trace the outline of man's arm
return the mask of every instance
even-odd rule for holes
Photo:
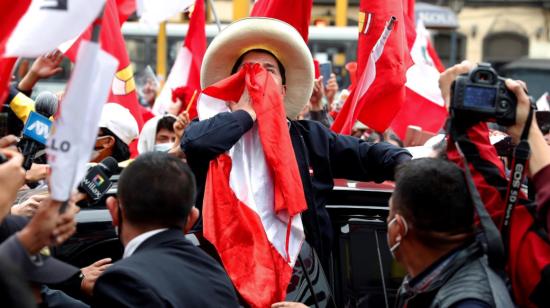
[[[162,307],[166,305],[159,296],[146,286],[143,281],[138,280],[136,275],[133,275],[130,269],[126,268],[124,270],[116,269],[109,270],[99,277],[93,289],[93,295],[90,307]]]
[[[181,143],[181,149],[185,152],[186,156],[189,160],[194,160],[209,161],[215,158],[216,156],[229,150],[241,137],[245,133],[253,126],[254,121],[252,117],[248,112],[242,110],[238,110],[233,112],[227,112],[221,113],[211,118],[201,121],[194,120],[185,130]]]
[[[386,180],[393,180],[396,166],[411,159],[411,154],[406,150],[385,142],[377,143],[371,143],[354,137],[334,134],[331,147],[331,166],[333,170],[335,178],[345,178],[353,180],[382,182]]]
[[[306,140],[310,157],[323,157],[328,156],[333,178],[343,178],[360,181],[373,181],[380,182],[393,179],[395,167],[401,163],[411,159],[411,154],[406,150],[384,142],[375,144],[354,137],[341,135],[336,134],[320,124],[312,121],[299,121],[309,136]]]

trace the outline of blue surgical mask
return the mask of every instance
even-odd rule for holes
[[[167,152],[174,147],[174,143],[162,143],[158,144],[155,144],[154,147],[154,151],[163,152]]]

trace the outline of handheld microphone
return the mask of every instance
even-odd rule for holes
[[[36,112],[31,112],[25,124],[23,131],[23,137],[18,144],[19,149],[24,157],[24,161],[23,166],[26,170],[30,169],[37,152],[44,149],[45,147],[52,123],[48,118],[57,112],[58,104],[57,96],[50,92],[45,91],[39,94],[35,102],[35,108]]]
[[[88,195],[93,201],[97,201],[101,199],[107,192],[111,188],[112,184],[110,177],[118,171],[118,164],[117,160],[112,157],[107,157],[96,165],[90,168],[89,169],[86,175],[79,185],[78,188],[79,191]]]

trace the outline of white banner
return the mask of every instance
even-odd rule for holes
[[[105,105],[118,64],[118,60],[102,50],[96,42],[82,41],[80,46],[72,76],[48,140],[47,154],[49,163],[52,171],[50,181],[51,195],[54,200],[63,201],[68,200],[71,194],[85,175],[86,171],[86,165],[89,161],[97,137],[99,121],[103,106]]]
[[[158,24],[183,11],[194,3],[194,0],[136,0],[137,11],[137,15],[141,17],[140,21],[150,24]]]
[[[6,45],[5,56],[36,57],[46,53],[56,48],[62,43],[72,39],[80,35],[98,16],[106,1],[107,0],[33,0],[29,8],[20,20],[11,35]]]
[[[157,97],[153,106],[152,110],[155,115],[162,115],[167,112],[174,111],[173,114],[177,113],[180,110],[171,110],[171,105],[175,104],[172,100],[172,90],[179,87],[187,85],[193,56],[187,47],[181,46],[178,52],[177,57],[159,96]],[[181,102],[184,104],[188,102]]]

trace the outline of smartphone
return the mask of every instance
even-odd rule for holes
[[[320,63],[320,73],[323,78],[323,85],[326,87],[332,73],[332,65],[330,62]]]

